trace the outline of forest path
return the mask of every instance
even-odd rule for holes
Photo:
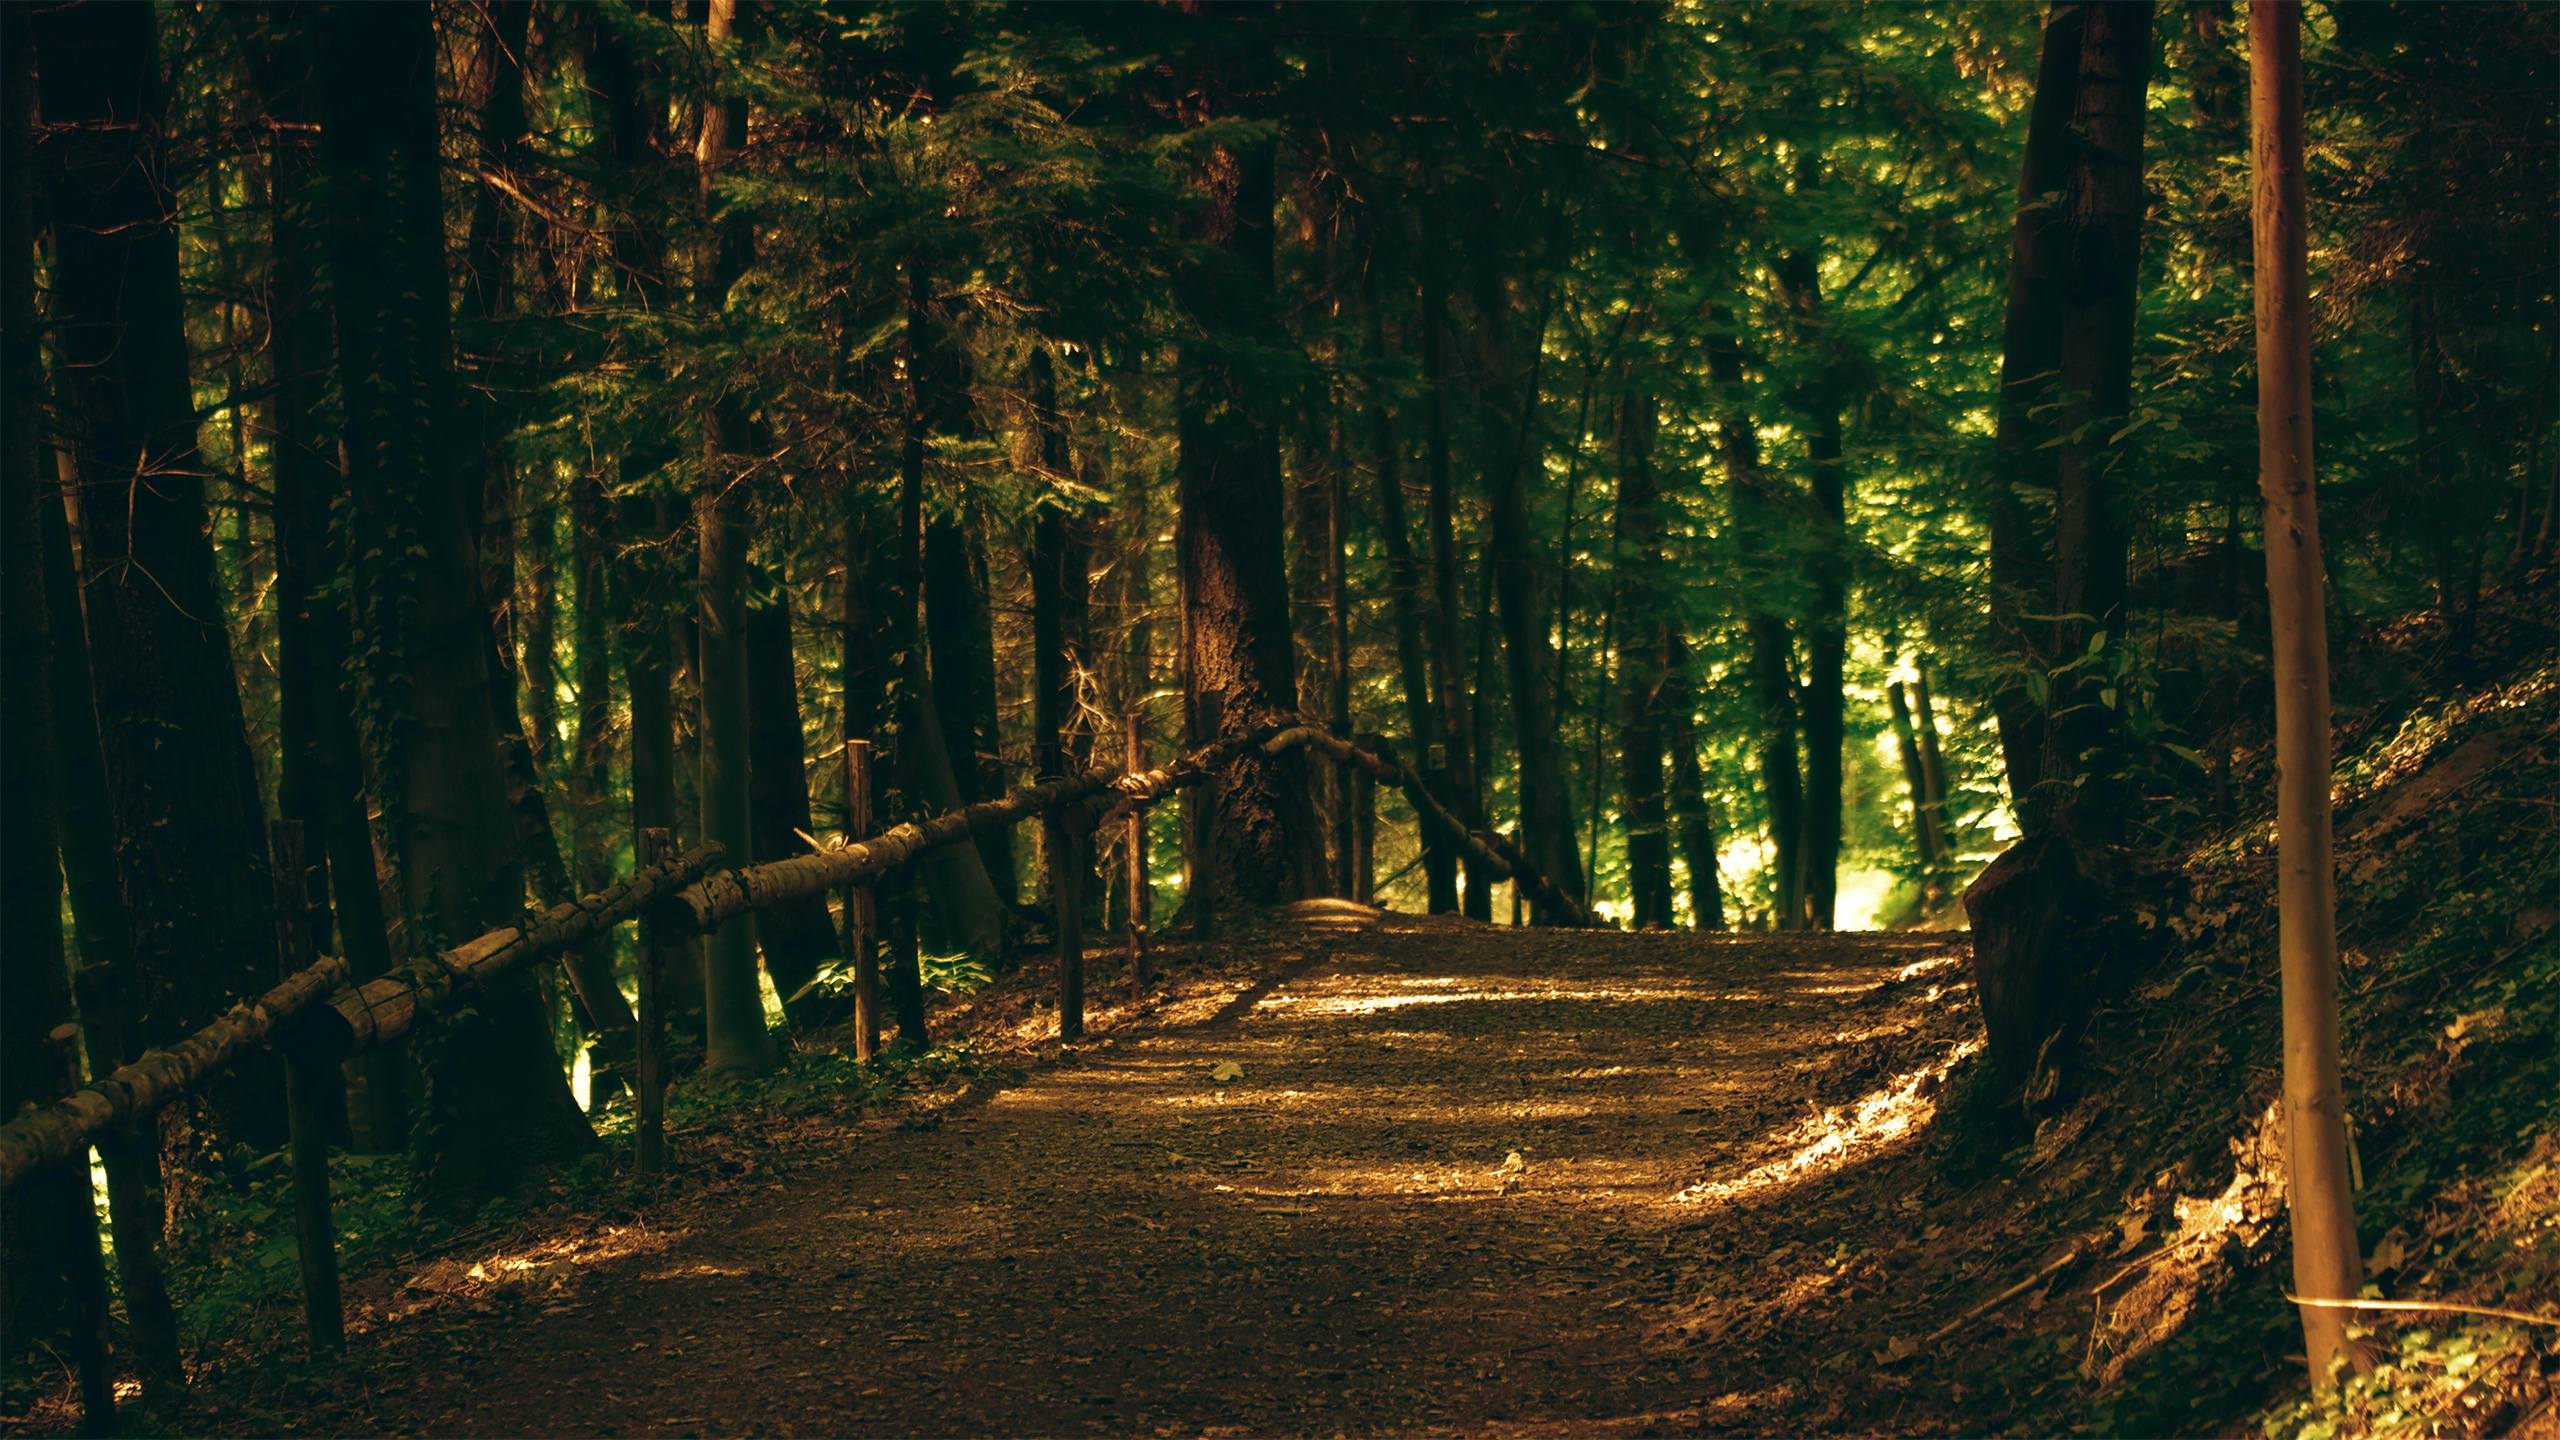
[[[550,1288],[441,1325],[386,1324],[358,1344],[365,1389],[302,1417],[319,1431],[458,1435],[1232,1435],[1406,1432],[1633,1434],[1698,1426],[1717,1396],[1785,1382],[1708,1345],[1665,1346],[1663,1302],[1700,1291],[1694,1236],[1741,1188],[1820,1182],[1805,1156],[1840,1152],[1838,1098],[1885,1079],[1874,1033],[1899,977],[1952,978],[1964,937],[1836,934],[1750,937],[1513,930],[1341,909],[1329,919],[1269,926],[1253,964],[1186,986],[1178,969],[1164,1002],[1013,1084],[867,1134],[776,1182],[708,1196],[687,1222],[621,1254],[591,1253]]]

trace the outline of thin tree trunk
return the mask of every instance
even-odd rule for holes
[[[1445,747],[1440,718],[1430,693],[1431,669],[1423,639],[1421,569],[1413,550],[1401,474],[1401,449],[1395,435],[1393,416],[1380,387],[1372,380],[1366,397],[1378,503],[1379,532],[1386,559],[1388,589],[1396,639],[1398,670],[1416,766],[1425,766],[1435,747]],[[1382,319],[1376,293],[1377,250],[1372,244],[1363,274],[1364,353],[1373,375],[1385,356]],[[1434,846],[1426,850],[1429,903],[1434,913],[1441,912],[1444,889],[1454,902],[1455,872],[1444,849]]]
[[[1502,362],[1487,388],[1511,409],[1500,430],[1502,451],[1492,486],[1491,563],[1512,705],[1521,844],[1530,861],[1560,891],[1580,901],[1585,894],[1572,798],[1554,706],[1559,665],[1547,626],[1552,609],[1545,597],[1528,497],[1529,474],[1542,472],[1535,419],[1541,381],[1546,313],[1518,341],[1510,333],[1507,299],[1499,282],[1489,279],[1478,293],[1479,322],[1487,327],[1487,350]],[[1525,345],[1529,358],[1525,367],[1516,364],[1514,345]],[[1552,920],[1539,905],[1531,918],[1542,925]]]
[[[927,642],[942,736],[962,804],[1001,797],[1004,786],[998,733],[993,619],[989,602],[985,546],[980,536],[949,514],[935,514],[927,520],[925,539],[925,618]],[[1010,829],[979,835],[973,840],[1000,902],[1009,908],[1017,897],[1016,858]],[[965,404],[953,402],[941,423],[955,433],[974,432],[977,423]],[[955,380],[944,393],[966,393]]]
[[[573,642],[576,692],[575,761],[567,783],[573,806],[577,889],[582,894],[593,893],[611,882],[614,828],[610,820],[612,741],[612,640],[608,561],[612,512],[600,469],[576,479],[571,511],[574,595]],[[607,934],[581,948],[566,961],[597,1038],[589,1076],[589,1113],[597,1113],[629,1080],[636,1053],[635,1017],[616,981],[613,938]]]
[[[1835,379],[1838,343],[1828,337],[1816,250],[1797,250],[1783,256],[1775,269],[1795,313],[1800,341],[1816,355],[1820,373],[1793,397],[1805,419],[1814,544],[1808,563],[1812,604],[1804,627],[1806,672],[1803,707],[1806,807],[1801,844],[1808,918],[1816,928],[1835,928],[1843,811],[1844,674],[1847,649],[1846,589],[1848,476],[1844,460],[1840,389]],[[1822,181],[1820,158],[1810,150],[1799,154],[1797,193],[1812,194]]]
[[[1726,334],[1709,342],[1710,376],[1727,411],[1718,423],[1719,441],[1746,585],[1752,597],[1745,618],[1753,692],[1759,719],[1759,756],[1773,856],[1774,884],[1773,928],[1802,929],[1805,919],[1802,831],[1804,792],[1797,752],[1796,689],[1792,673],[1792,643],[1786,619],[1757,602],[1772,564],[1768,551],[1778,524],[1779,505],[1761,465],[1757,435],[1742,392],[1738,335]],[[1730,312],[1720,305],[1712,310],[1713,321],[1729,330],[1734,321]]]
[[[1651,392],[1636,394],[1631,386],[1617,407],[1619,474],[1616,504],[1616,537],[1632,549],[1617,604],[1625,612],[1631,641],[1618,648],[1618,676],[1621,689],[1620,772],[1632,928],[1665,930],[1674,924],[1670,840],[1664,807],[1662,726],[1658,715],[1667,673],[1668,619],[1664,616],[1662,528],[1657,481],[1652,464],[1659,402]]]
[[[1916,855],[1923,873],[1923,911],[1934,909],[1939,902],[1936,880],[1944,861],[1944,842],[1916,737],[1911,709],[1902,683],[1896,680],[1887,685],[1890,714],[1913,814],[1912,833]]]
[[[2250,20],[2253,226],[2259,429],[2277,719],[2278,864],[2288,1186],[2296,1294],[2311,1299],[2351,1299],[2363,1281],[2351,1186],[2338,1027],[2329,685],[2322,555],[2317,514],[2306,258],[2299,5],[2288,0],[2252,0]],[[2371,1361],[2345,1331],[2346,1311],[2305,1305],[2300,1310],[2310,1374],[2318,1384],[2342,1355],[2364,1370]]]
[[[1947,807],[1947,788],[1930,688],[1926,677],[1926,658],[1915,657],[1915,677],[1910,691],[1927,800],[1939,834],[1939,860],[1931,879],[1932,906],[1943,905],[1952,882],[1954,857],[1952,830]]]
[[[1440,719],[1437,743],[1444,747],[1445,764],[1440,771],[1447,792],[1437,797],[1471,826],[1485,823],[1482,792],[1477,779],[1475,726],[1463,669],[1462,621],[1447,394],[1447,284],[1443,271],[1447,246],[1437,207],[1423,206],[1421,304],[1428,528],[1434,601],[1431,637],[1434,685]],[[1467,913],[1475,916],[1490,886],[1467,865]]]
[[[1687,868],[1692,922],[1700,930],[1723,930],[1726,925],[1713,820],[1706,794],[1684,646],[1676,631],[1670,638],[1670,659],[1661,705],[1672,760],[1671,789],[1672,819],[1682,858]]]
[[[700,713],[700,790],[704,838],[723,846],[734,863],[756,859],[751,820],[746,614],[746,469],[761,443],[742,396],[723,395],[703,414],[704,476],[693,506],[699,549],[697,624]],[[704,977],[706,1075],[725,1078],[766,1074],[780,1063],[764,1014],[753,925],[732,923],[707,936]],[[696,304],[707,323],[717,324],[731,289],[754,259],[754,230],[743,205],[716,193],[716,178],[744,143],[748,117],[745,97],[726,97],[705,103],[697,155],[700,201],[707,231]],[[707,39],[716,49],[743,43],[738,0],[708,0]]]

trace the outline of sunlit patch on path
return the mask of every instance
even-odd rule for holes
[[[644,1253],[584,1255],[548,1306],[496,1307],[467,1326],[468,1367],[420,1324],[372,1333],[381,1383],[342,1430],[574,1434],[1310,1434],[1408,1432],[1627,1434],[1773,1412],[1752,1396],[1786,1391],[1665,1318],[1696,1313],[1701,1272],[1687,1250],[1700,1222],[1829,1184],[1906,1141],[1963,1038],[1923,1026],[1961,976],[1946,937],[1717,937],[1506,931],[1342,907],[1277,926],[1229,979],[1170,989],[1019,1084],[946,1111],[935,1125],[871,1130],[774,1188],[725,1197]]]

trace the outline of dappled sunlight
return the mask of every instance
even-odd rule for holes
[[[1754,1166],[1732,1179],[1702,1181],[1684,1189],[1673,1198],[1686,1204],[1742,1201],[1820,1171],[1835,1169],[1851,1157],[1908,1135],[1936,1116],[1938,1092],[1952,1066],[1981,1049],[1980,1040],[1968,1040],[1949,1051],[1941,1060],[1906,1071],[1851,1105],[1822,1109],[1771,1137],[1779,1144],[1793,1147],[1785,1156]]]

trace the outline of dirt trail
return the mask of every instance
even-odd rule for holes
[[[1838,1152],[1853,1116],[1822,1108],[1891,1080],[1864,1034],[1898,976],[1952,974],[1962,937],[1629,935],[1518,931],[1370,913],[1283,922],[1263,939],[1259,981],[1197,986],[1016,1083],[870,1134],[777,1183],[714,1195],[684,1227],[598,1245],[478,1313],[375,1326],[351,1357],[366,1380],[304,1415],[313,1432],[500,1435],[1333,1434],[1337,1432],[1652,1433],[1711,1425],[1716,1404],[1789,1383],[1713,1344],[1680,1344],[1669,1303],[1724,1289],[1696,1245],[1744,1189],[1810,1179],[1808,1154]]]

